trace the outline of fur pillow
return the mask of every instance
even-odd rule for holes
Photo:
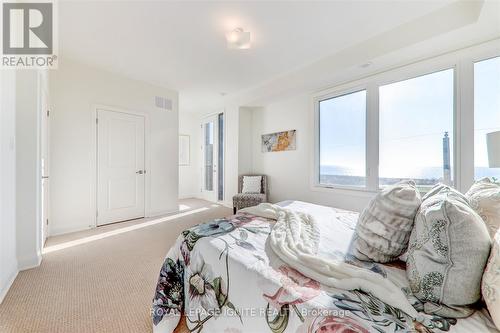
[[[494,183],[488,178],[483,178],[472,185],[472,186],[466,194],[470,202],[471,206],[481,217],[488,227],[491,238],[495,237],[496,232],[500,227],[500,184]]]
[[[493,321],[498,329],[500,330],[500,231],[498,231],[494,239],[492,248],[485,271],[484,272],[482,280],[482,294]]]
[[[385,188],[370,202],[368,206],[360,215],[351,247],[352,254],[361,260],[370,260],[383,263],[389,262],[395,260],[406,250],[409,238],[413,225],[415,215],[421,203],[421,198],[414,181],[403,181],[391,186]]]
[[[472,314],[473,310],[469,306],[479,300],[481,279],[490,250],[490,237],[487,229],[481,218],[470,206],[466,197],[457,191],[445,185],[438,184],[423,198],[423,202],[416,216],[414,228],[411,234],[408,251],[407,268],[407,275],[412,291],[417,298],[424,303],[424,309],[426,313],[452,318],[461,318]]]

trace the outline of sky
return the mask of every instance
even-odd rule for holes
[[[499,57],[476,63],[474,67],[475,73],[475,96],[474,100],[475,114],[475,166],[487,166],[488,162],[486,142],[486,133],[500,130],[500,57]]]
[[[445,132],[449,133],[451,150],[453,153],[453,101],[454,73],[453,68],[438,72],[382,86],[379,91],[380,119],[380,159],[379,172],[381,177],[410,178],[418,178],[424,167],[441,167],[443,162],[442,141]],[[366,91],[362,91],[321,102],[320,121],[320,164],[340,166],[349,169],[349,174],[361,176],[365,175],[365,149]],[[488,163],[485,134],[500,129],[500,57],[475,63],[475,166],[487,167]],[[499,174],[500,170],[493,169],[494,174]]]

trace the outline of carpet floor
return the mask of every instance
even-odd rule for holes
[[[231,215],[231,210],[222,206],[196,199],[181,200],[179,213],[151,219],[143,219],[109,225],[85,231],[49,238],[45,246],[42,264],[36,268],[20,272],[0,307],[0,332],[73,333],[86,332],[136,332],[151,332],[150,308],[159,271],[166,253],[182,230],[194,225],[211,219]]]

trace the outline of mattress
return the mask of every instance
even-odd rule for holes
[[[427,315],[423,323],[414,321],[402,311],[386,304],[370,294],[357,290],[324,290],[320,283],[303,275],[278,258],[269,247],[267,240],[274,221],[244,213],[240,213],[233,216],[209,221],[182,232],[175,244],[169,251],[161,268],[152,306],[152,316],[154,332],[172,332],[176,329],[182,332],[244,333],[357,332],[405,332],[409,331],[428,332],[497,332],[485,308],[479,309],[470,317],[458,320]],[[358,217],[357,213],[344,210],[297,201],[285,201],[278,204],[282,207],[311,214],[319,221],[321,237],[318,255],[335,258],[377,273],[386,278],[390,279],[404,291],[410,302],[418,311],[423,305],[411,294],[405,272],[404,262],[397,262],[386,265],[360,261],[348,254],[348,250]]]

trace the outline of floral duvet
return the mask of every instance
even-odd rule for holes
[[[480,309],[467,319],[449,319],[430,315],[424,323],[415,322],[402,311],[384,303],[372,295],[356,290],[352,291],[340,290],[326,292],[318,282],[303,275],[279,259],[267,245],[267,239],[274,221],[244,213],[240,213],[229,218],[217,219],[194,227],[183,232],[168,253],[160,272],[152,307],[153,332],[171,333],[177,328],[182,332],[247,333],[297,333],[352,332],[356,333],[379,332],[496,332],[486,310]],[[419,311],[421,304],[411,295],[406,278],[404,262],[387,265],[359,261],[347,253],[357,219],[357,213],[295,201],[279,203],[287,208],[312,214],[321,222],[322,239],[320,245],[320,255],[341,258],[351,264],[373,271],[391,280],[401,287],[414,307]]]

